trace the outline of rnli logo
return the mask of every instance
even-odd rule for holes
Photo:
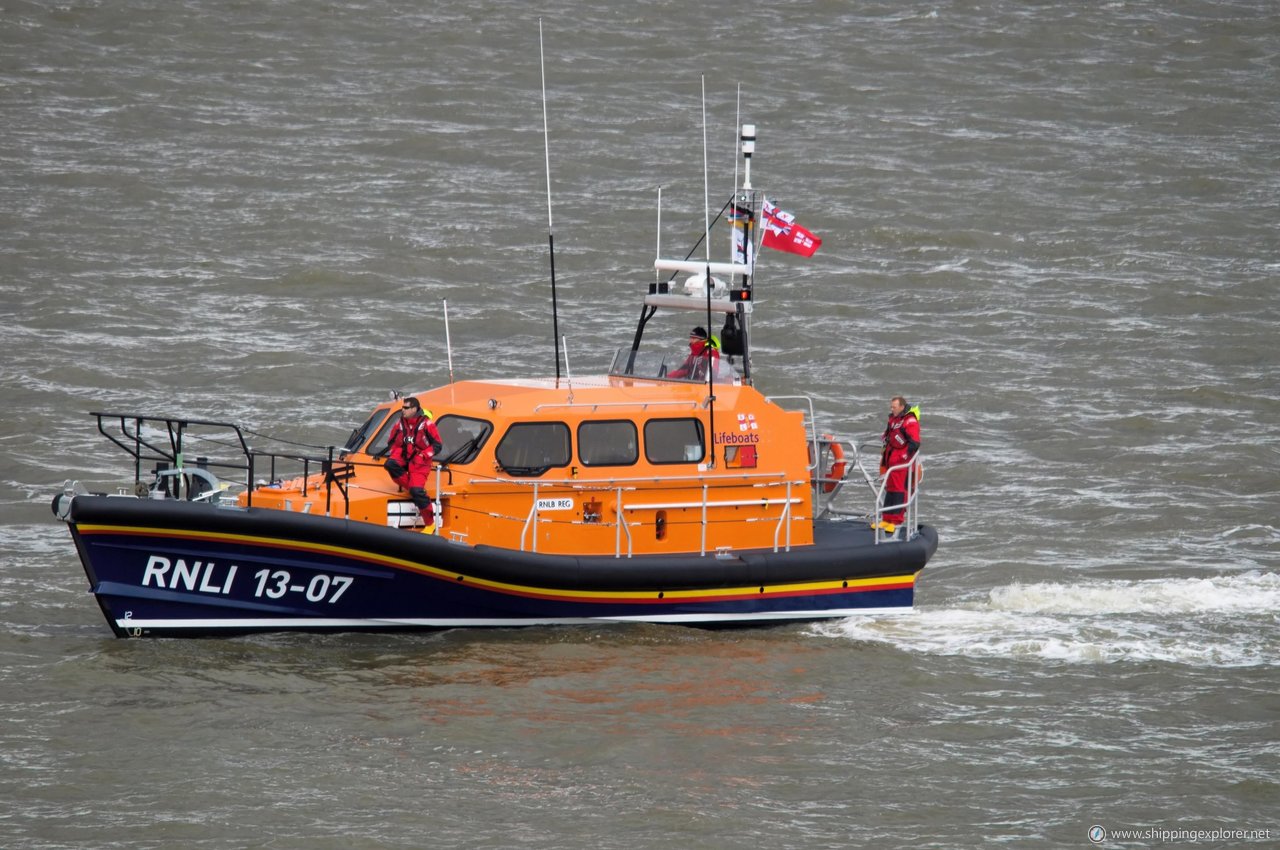
[[[224,595],[229,595],[238,569],[235,564],[221,569],[214,561],[193,560],[190,564],[183,558],[173,560],[159,555],[150,555],[140,585]]]

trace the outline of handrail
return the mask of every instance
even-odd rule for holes
[[[621,547],[621,534],[625,529],[628,544],[627,551],[627,557],[631,558],[633,549],[633,541],[631,536],[630,529],[619,507],[622,503],[622,488],[618,486],[615,490],[615,512],[617,515],[617,520],[615,523],[615,557],[620,557]]]
[[[912,539],[918,532],[919,525],[918,512],[919,481],[923,476],[922,454],[918,452],[913,457],[903,463],[892,466],[887,469],[878,487],[874,514],[875,540],[877,544],[889,540],[880,526],[885,511],[900,512],[904,514],[903,521],[898,527],[905,527],[904,539]],[[905,502],[891,506],[884,506],[885,487],[891,474],[898,470],[905,470],[907,498]]]
[[[839,444],[852,448],[852,457],[845,457],[846,475],[840,479],[812,476],[805,480],[790,480],[783,471],[619,477],[585,481],[579,478],[535,479],[468,473],[467,485],[513,485],[518,488],[532,488],[532,502],[519,538],[522,551],[532,533],[531,551],[538,551],[537,524],[542,520],[538,502],[542,492],[558,489],[579,493],[613,493],[615,500],[615,557],[623,557],[623,534],[626,538],[626,557],[632,557],[635,543],[627,515],[642,510],[700,510],[700,555],[706,555],[711,508],[757,507],[763,510],[781,507],[774,533],[773,549],[791,549],[791,528],[796,519],[794,507],[805,501],[793,491],[796,485],[813,486],[813,520],[830,514],[854,516],[831,505],[838,488],[827,495],[822,484],[847,480],[849,467],[857,466],[875,499],[872,515],[877,527],[875,543],[888,542],[878,526],[887,510],[904,512],[905,538],[913,538],[919,531],[919,481],[923,471],[922,454],[886,472],[907,471],[907,500],[901,505],[883,506],[888,475],[875,479],[862,463],[866,453],[851,440],[819,438],[811,399],[807,396],[774,396],[770,400],[803,400],[808,407],[810,440],[814,450],[809,472],[822,468],[822,446]],[[174,497],[192,500],[214,500],[228,487],[208,470],[237,470],[245,473],[245,503],[252,507],[256,472],[263,461],[269,462],[270,482],[279,485],[277,463],[301,464],[300,496],[325,488],[325,515],[332,511],[332,489],[336,486],[350,512],[347,482],[355,473],[355,467],[378,465],[334,456],[337,448],[329,446],[325,457],[298,453],[257,451],[248,445],[243,428],[234,422],[91,411],[100,433],[134,459],[135,482],[141,482],[143,461],[173,464],[172,468],[157,465],[157,482],[174,481]],[[205,439],[241,456],[244,462],[200,457],[195,464],[184,466],[184,439]],[[626,494],[643,490],[649,496],[661,489],[690,489],[695,486],[701,490],[700,499],[626,504]],[[713,499],[713,492],[729,487],[765,488],[775,493],[757,498]],[[228,429],[235,437],[234,443],[220,442],[202,434],[193,438],[185,432],[193,426]],[[434,476],[437,508],[445,494],[439,473]],[[591,407],[633,406],[632,402],[595,404]],[[309,481],[317,466],[324,480]],[[161,439],[143,433],[150,425]],[[442,524],[443,514],[437,510],[437,522]],[[783,496],[775,495],[778,488],[786,488]],[[113,423],[119,432],[107,430]],[[162,484],[167,496],[170,485]]]
[[[537,541],[536,524],[538,520],[539,513],[538,482],[534,482],[533,495],[531,502],[531,508],[521,532],[520,543],[521,552],[525,550],[525,538],[531,526],[534,529],[532,551],[537,553]]]
[[[707,532],[711,524],[709,511],[714,508],[739,507],[782,508],[774,538],[774,552],[781,546],[789,552],[791,544],[791,524],[795,521],[793,506],[803,503],[803,498],[794,494],[794,487],[802,482],[791,480],[771,480],[749,485],[756,488],[785,488],[785,496],[742,499],[711,499],[712,491],[742,485],[745,478],[782,479],[781,474],[727,476],[709,480],[704,477],[682,477],[678,479],[662,479],[662,486],[677,480],[685,481],[696,480],[701,482],[702,497],[695,500],[660,502],[626,503],[624,493],[638,493],[641,488],[621,486],[620,480],[586,483],[579,481],[550,482],[542,480],[474,479],[470,483],[516,483],[532,488],[528,513],[524,517],[510,516],[505,518],[522,523],[519,544],[521,551],[538,552],[537,527],[543,512],[539,504],[545,491],[563,488],[582,493],[598,492],[614,494],[615,557],[623,557],[622,536],[626,535],[625,557],[633,557],[634,541],[627,516],[634,511],[696,509],[700,510],[700,555],[707,554]],[[633,481],[654,483],[654,478],[644,478]],[[652,492],[651,488],[644,488],[644,492]]]
[[[700,403],[694,400],[687,401],[652,401],[646,402],[638,401],[616,402],[571,402],[549,403],[536,405],[533,410],[537,414],[545,409],[568,408],[589,408],[594,411],[600,408],[631,407],[638,407],[642,410],[646,410],[650,407],[669,406],[688,407],[696,409]]]
[[[779,522],[774,534],[774,552],[778,550],[778,536],[785,528],[785,540],[784,551],[789,552],[791,547],[791,505],[801,500],[791,497],[792,481],[786,482],[787,496]]]
[[[234,423],[167,416],[151,416],[93,411],[99,433],[134,459],[135,484],[141,482],[143,460],[173,465],[176,496],[180,496],[185,473],[183,433],[191,426],[202,426],[228,429],[235,435],[241,453],[245,458],[244,464],[198,458],[194,468],[204,470],[210,468],[234,470],[248,472],[251,466],[250,451],[239,426]],[[169,444],[168,449],[143,436],[144,426],[150,423],[157,431],[161,431],[161,422]],[[119,438],[107,430],[106,422],[115,419],[120,434]],[[188,483],[188,499],[200,494],[192,494]]]
[[[814,446],[814,454],[818,456],[818,468],[815,472],[821,471],[822,463],[829,447],[840,446],[846,452],[841,460],[845,467],[844,475],[838,478],[824,475],[815,475],[812,479],[815,491],[815,517],[820,517],[828,515],[849,515],[849,512],[836,509],[834,505],[842,492],[844,483],[850,480],[852,469],[857,469],[868,488],[868,493],[873,499],[876,495],[878,485],[864,465],[864,448],[874,444],[870,443],[857,444],[852,439],[822,436]]]
[[[471,472],[472,478],[468,479],[467,484],[513,484],[523,486],[532,486],[538,484],[547,484],[558,485],[580,490],[605,489],[619,483],[632,484],[636,483],[673,482],[692,482],[707,480],[706,475],[663,476],[659,478],[652,475],[631,477],[618,477],[585,482],[581,479],[572,478],[562,479],[548,479],[544,478],[530,479],[499,477],[483,477]],[[785,472],[752,473],[715,474],[715,484],[738,484],[758,478],[762,483],[753,486],[763,486],[771,483],[768,479],[785,479]]]
[[[787,505],[801,503],[801,499],[797,497],[788,497],[779,499],[764,499],[720,500],[712,501],[705,499],[689,502],[653,503],[626,505],[625,510],[642,510],[683,509],[707,507],[737,507],[752,506],[767,507],[775,505]],[[784,482],[789,489],[793,482]]]
[[[307,495],[307,482],[315,465],[325,474],[326,514],[331,509],[333,485],[346,496],[345,482],[355,462],[335,459],[335,446],[328,446],[326,457],[297,453],[257,451],[248,444],[243,427],[233,422],[170,416],[93,411],[99,433],[134,459],[135,484],[142,481],[144,460],[173,466],[156,471],[164,473],[157,478],[172,478],[175,483],[175,497],[181,498],[184,480],[189,476],[206,480],[210,469],[243,472],[247,503],[251,506],[255,475],[262,460],[269,461],[270,481],[277,482],[277,463],[284,461],[302,464],[303,495]],[[221,447],[240,456],[242,461],[198,457],[195,466],[187,464],[184,452],[191,438],[187,432],[193,427],[224,429],[234,435],[234,443],[214,442]],[[168,446],[143,435],[146,425],[167,436]],[[191,492],[192,484],[186,481],[188,501],[208,491]],[[107,426],[113,420],[120,434],[109,431]],[[213,439],[204,435],[200,439]]]
[[[706,540],[708,520],[707,521],[708,501],[708,485],[704,480],[702,488],[701,513],[700,522],[700,556],[705,556],[706,552]]]
[[[904,538],[885,534],[880,527],[884,512],[904,512],[903,522],[897,525],[905,528],[904,539],[911,539],[917,535],[919,528],[919,481],[923,474],[923,455],[918,453],[907,462],[893,466],[881,474],[873,476],[864,465],[864,458],[870,456],[864,449],[879,442],[855,443],[852,439],[830,438],[819,438],[815,436],[813,444],[815,458],[820,468],[823,447],[830,445],[840,445],[852,451],[843,458],[846,467],[844,477],[838,478],[815,475],[812,479],[814,491],[814,517],[819,518],[827,516],[870,518],[875,529],[876,544]],[[823,486],[848,480],[850,471],[854,466],[860,472],[874,501],[871,512],[858,512],[836,509],[833,504],[841,490],[838,485],[828,493]],[[885,488],[889,474],[905,469],[908,480],[907,500],[904,504],[884,507]]]

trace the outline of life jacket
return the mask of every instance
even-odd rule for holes
[[[720,360],[719,339],[713,336],[708,339],[700,339],[691,343],[689,353],[680,367],[668,374],[670,378],[705,378],[708,365],[713,369],[717,368]]]
[[[887,426],[882,438],[884,449],[882,455],[882,465],[890,465],[890,458],[895,452],[905,450],[907,459],[913,457],[918,451],[920,447],[920,442],[911,438],[904,427],[909,418],[915,419],[918,426],[919,422],[919,406],[914,406],[898,416],[890,416]]]
[[[442,448],[442,444],[433,438],[428,427],[431,418],[425,412],[411,423],[402,418],[398,424],[400,428],[400,447],[403,454],[403,461],[406,466],[420,452],[419,443],[420,436],[425,436],[426,449],[429,463],[433,454]]]

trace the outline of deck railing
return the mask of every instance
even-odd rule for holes
[[[542,515],[564,509],[554,504],[557,498],[568,498],[558,494],[571,493],[578,497],[593,494],[612,498],[613,520],[596,517],[590,523],[615,528],[614,557],[634,557],[632,528],[642,523],[629,518],[641,511],[697,510],[700,530],[699,555],[706,555],[712,548],[707,535],[713,523],[711,512],[716,509],[756,507],[765,511],[778,510],[773,537],[773,551],[789,551],[792,544],[791,525],[797,520],[793,508],[804,501],[795,491],[808,482],[788,480],[780,473],[746,473],[737,475],[663,477],[660,486],[654,486],[654,477],[617,478],[602,482],[584,482],[579,479],[519,479],[503,477],[471,477],[468,486],[512,486],[530,489],[528,513],[521,517],[507,517],[521,523],[520,551],[538,552],[537,524],[555,521]],[[741,492],[746,487],[761,491],[759,495],[745,497]],[[731,495],[724,492],[731,489],[739,491]],[[671,493],[671,498],[663,498],[662,493]],[[689,499],[691,490],[699,494]],[[453,495],[439,491],[438,496]]]
[[[709,512],[716,508],[743,507],[778,508],[773,544],[774,551],[790,551],[793,523],[800,520],[793,509],[804,502],[795,488],[812,486],[813,519],[829,516],[869,518],[877,527],[876,542],[912,538],[918,533],[920,513],[919,484],[924,474],[921,454],[881,475],[870,473],[863,459],[878,456],[865,449],[878,446],[819,434],[814,422],[812,399],[804,396],[779,396],[771,400],[803,400],[811,449],[807,480],[787,480],[782,473],[749,473],[663,477],[659,487],[652,476],[585,482],[577,478],[561,480],[471,477],[471,484],[516,486],[532,490],[528,514],[511,518],[522,523],[520,549],[537,552],[537,524],[548,521],[539,500],[544,492],[599,493],[612,496],[615,509],[615,557],[633,557],[635,543],[631,529],[639,523],[626,518],[644,510],[699,510],[700,554],[708,553]],[[301,480],[301,498],[323,490],[326,516],[330,514],[335,486],[347,505],[346,483],[355,473],[356,461],[347,460],[335,446],[322,447],[324,455],[295,452],[265,452],[252,449],[245,436],[253,433],[233,423],[175,417],[93,412],[100,433],[134,459],[135,495],[195,500],[218,500],[229,485],[224,476],[243,477],[246,503],[251,507],[255,486],[282,484],[286,474]],[[859,512],[839,508],[847,482],[860,476],[871,494],[872,510]],[[884,501],[888,473],[903,469],[908,483],[905,504],[886,507]],[[885,512],[903,512],[901,531],[891,537],[878,528]],[[722,498],[718,494],[725,488],[745,486],[768,491],[760,496]],[[700,491],[696,498],[681,497],[652,502],[656,493],[674,489]],[[433,478],[436,507],[449,496],[438,473]],[[831,475],[835,446],[842,448],[844,468],[839,476]],[[153,463],[154,483],[143,483],[144,466]],[[192,460],[187,449],[194,440],[200,453]],[[316,471],[324,474],[317,484],[309,479]],[[255,479],[261,470],[268,476],[265,481]]]
[[[918,532],[920,521],[920,483],[923,479],[923,455],[919,452],[910,460],[889,468],[880,474],[878,468],[878,456],[866,451],[869,447],[880,448],[878,443],[857,444],[852,441],[833,438],[820,438],[817,443],[819,455],[830,454],[830,446],[839,445],[844,451],[845,469],[839,477],[814,475],[815,504],[814,513],[817,518],[828,516],[851,517],[868,520],[876,529],[876,541],[881,542],[913,538]],[[860,477],[867,486],[872,500],[871,511],[846,510],[840,507],[845,484]],[[903,470],[906,480],[906,501],[902,504],[885,506],[886,486],[890,475]],[[903,512],[903,522],[895,524],[902,533],[887,534],[880,527],[884,514]],[[872,475],[863,462],[868,457],[876,457],[877,473]],[[831,467],[819,465],[819,470]]]
[[[881,445],[878,441],[860,443],[820,432],[817,426],[813,401],[809,396],[769,396],[771,402],[801,402],[792,408],[804,413],[810,448],[810,471],[813,490],[815,520],[830,516],[857,518],[876,524],[876,542],[910,539],[919,532],[919,483],[923,477],[923,457],[919,453],[911,460],[880,474],[878,468]],[[885,487],[889,474],[898,469],[905,470],[908,483],[905,506],[884,507]],[[871,502],[870,510],[855,511],[840,507],[846,495],[845,484],[859,478],[866,484]],[[890,535],[878,527],[885,512],[904,513],[901,532]],[[876,473],[869,471],[864,459],[875,465]],[[842,464],[838,474],[832,474]]]
[[[227,487],[243,482],[250,506],[255,485],[279,483],[285,476],[301,478],[303,496],[308,495],[308,480],[313,473],[324,472],[322,483],[312,486],[312,493],[324,488],[327,514],[332,503],[332,488],[336,486],[345,498],[345,483],[354,473],[353,463],[339,457],[337,447],[307,447],[324,449],[325,455],[278,451],[270,452],[254,450],[246,439],[247,430],[235,423],[191,418],[98,412],[91,412],[102,435],[134,459],[135,493],[140,496],[151,495],[156,487],[165,497],[194,501],[217,499]],[[144,471],[154,476],[154,485],[143,482]],[[259,474],[266,474],[265,482],[257,480]]]

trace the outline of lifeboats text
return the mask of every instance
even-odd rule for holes
[[[758,433],[753,433],[741,434],[730,432],[721,431],[716,433],[716,438],[715,442],[718,444],[755,444],[760,442],[760,438]]]

